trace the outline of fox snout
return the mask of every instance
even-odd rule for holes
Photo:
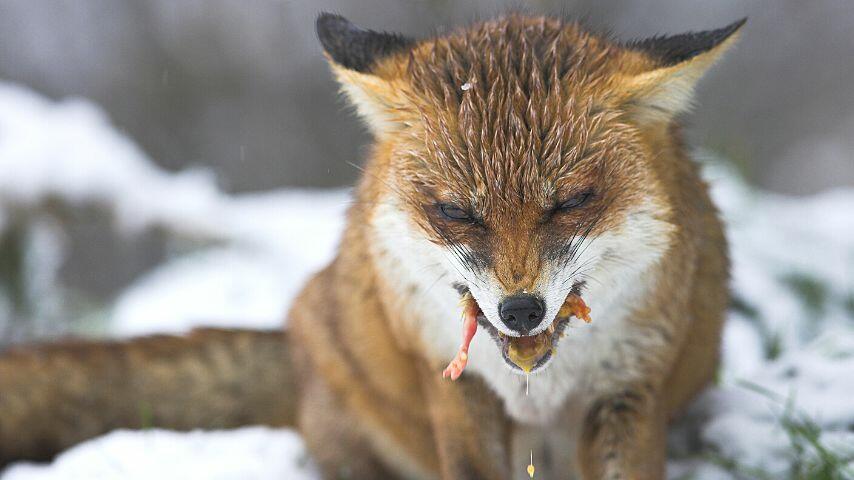
[[[518,294],[506,297],[500,302],[498,309],[499,311],[499,317],[503,324],[513,331],[523,335],[526,334],[540,325],[544,317],[545,309],[544,302],[536,296],[529,294]]]

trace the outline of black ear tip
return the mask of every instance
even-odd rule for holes
[[[670,36],[658,36],[644,40],[627,43],[628,48],[644,51],[650,55],[659,59],[664,66],[673,65],[690,59],[698,55],[706,52],[721,44],[741,28],[748,21],[746,16],[724,27],[718,29],[698,32],[691,32]]]
[[[406,37],[396,34],[378,32],[358,27],[342,16],[322,11],[318,16],[316,22],[316,32],[325,52],[330,56],[332,60],[346,68],[365,73],[369,72],[372,66],[379,60],[391,54],[410,48],[414,42]]]
[[[321,12],[318,16],[315,24],[317,36],[324,48],[328,50],[331,43],[344,32],[354,28],[351,22],[344,17],[340,15],[327,12]]]
[[[338,14],[333,13],[324,11],[321,11],[318,15],[316,22],[318,26],[327,22],[332,22],[339,21],[350,22],[346,18]]]
[[[744,17],[727,26],[720,29],[723,33],[723,37],[726,38],[737,31],[741,29],[748,21],[748,17]]]

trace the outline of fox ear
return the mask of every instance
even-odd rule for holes
[[[641,72],[628,76],[620,87],[625,96],[623,100],[629,110],[642,120],[670,120],[675,116],[690,109],[696,84],[705,73],[737,40],[741,28],[748,19],[744,18],[723,28],[700,32],[692,32],[671,36],[661,36],[633,42],[626,45],[628,49],[644,53],[652,62],[651,67]]]
[[[380,60],[392,54],[408,50],[412,47],[414,41],[399,34],[379,32],[359,28],[342,16],[324,12],[318,16],[316,23],[316,29],[318,37],[326,53],[332,61],[344,68],[367,74],[371,73],[372,67]]]
[[[404,100],[398,84],[394,81],[401,76],[403,61],[392,64],[383,61],[395,55],[409,51],[415,44],[413,40],[398,34],[379,32],[359,28],[342,16],[328,13],[321,13],[316,20],[316,31],[321,44],[335,74],[344,91],[376,135],[381,135],[393,129],[395,125],[400,123],[399,115],[402,110]]]

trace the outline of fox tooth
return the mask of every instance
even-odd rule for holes
[[[550,334],[553,334],[556,328],[554,323],[553,323],[547,328],[547,332]]]

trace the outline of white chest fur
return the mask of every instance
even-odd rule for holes
[[[631,301],[643,293],[639,288],[631,291],[590,287],[584,296],[593,313],[594,323],[588,324],[573,318],[558,346],[551,363],[545,370],[533,373],[528,378],[510,369],[504,362],[497,346],[488,335],[476,335],[471,348],[467,374],[480,375],[503,400],[508,415],[520,422],[535,425],[547,425],[556,418],[570,396],[583,403],[590,397],[603,392],[615,391],[636,379],[640,373],[637,368],[637,357],[644,353],[638,349],[656,348],[659,340],[646,335],[629,320]],[[459,343],[460,323],[446,321],[459,317],[458,309],[441,316],[427,316],[423,318],[425,330],[445,332],[449,339],[433,343],[446,348],[445,354],[450,359]]]

